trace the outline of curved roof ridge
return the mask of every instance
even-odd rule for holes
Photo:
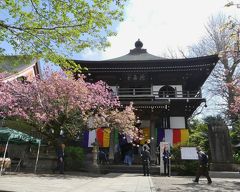
[[[142,48],[143,47],[143,43],[142,43],[139,38],[135,43],[135,48],[130,50],[130,52],[128,54],[115,58],[104,60],[102,61],[133,61],[150,60],[162,60],[167,58],[165,58],[153,55],[148,53],[147,50]]]
[[[111,59],[103,60],[106,61],[135,61],[152,60],[160,60],[167,59],[162,57],[161,57],[150,54],[147,51],[147,49],[143,49],[143,43],[142,43],[139,38],[135,43],[135,48],[130,50],[130,52],[128,54],[118,57]]]
[[[147,52],[143,53],[135,54],[129,53],[127,54],[116,58],[104,60],[101,61],[131,61],[146,60],[165,60],[166,58],[161,57],[150,54]]]
[[[195,62],[202,61],[202,62],[206,61],[207,62],[217,62],[219,59],[218,54],[214,54],[212,55],[200,56],[196,57],[180,58],[163,58],[156,56],[152,55],[153,56],[152,59],[134,60],[117,60],[121,57],[114,58],[116,59],[100,60],[73,60],[74,62],[81,63],[98,63],[105,64],[109,63],[113,64],[126,63],[138,63],[139,60],[139,63],[147,63],[145,62],[152,63],[156,63],[156,62],[160,64],[167,63],[172,63],[179,62],[177,63]],[[124,57],[126,56],[130,54],[128,54],[123,56],[122,57]],[[148,54],[150,55],[152,54]]]

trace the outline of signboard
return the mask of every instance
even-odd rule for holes
[[[198,160],[198,156],[197,152],[196,147],[181,147],[181,159],[186,160]]]

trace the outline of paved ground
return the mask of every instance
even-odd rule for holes
[[[156,192],[165,191],[173,191],[177,192],[181,191],[188,192],[216,191],[220,192],[231,191],[240,191],[240,177],[239,179],[235,178],[212,178],[213,183],[211,185],[207,184],[207,179],[205,178],[200,178],[200,180],[198,184],[191,182],[195,178],[193,177],[177,177],[179,176],[171,177],[154,177],[153,175],[152,179]]]
[[[0,191],[15,192],[116,192],[152,192],[152,181],[150,177],[145,177],[141,175],[137,174],[124,174],[112,173],[105,175],[96,175],[92,176],[87,174],[69,175],[68,174],[62,175],[45,174],[39,175],[28,174],[8,175],[4,175],[0,177]]]
[[[240,179],[213,178],[213,184],[208,185],[205,178],[201,179],[200,180],[199,184],[194,184],[192,181],[193,177],[167,177],[153,176],[145,177],[139,174],[129,174],[113,173],[105,175],[94,175],[85,173],[65,174],[66,175],[40,174],[36,175],[32,174],[20,174],[9,174],[0,176],[0,192],[148,192],[171,191],[185,191],[183,192],[192,191],[239,191],[240,187]]]

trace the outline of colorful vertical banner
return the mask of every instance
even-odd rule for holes
[[[117,129],[114,129],[114,143],[117,144],[119,143],[119,133]]]
[[[181,132],[181,142],[182,144],[188,142],[189,138],[189,130],[187,129],[182,129]]]
[[[173,144],[177,144],[181,142],[181,130],[179,129],[173,129]]]
[[[104,128],[103,131],[103,147],[109,147],[110,139],[110,132],[111,132],[110,128]]]
[[[157,144],[157,145],[161,144],[159,143],[163,141],[163,138],[165,138],[165,133],[163,128],[156,128],[155,131],[155,136]]]
[[[146,140],[150,139],[150,128],[142,128],[143,134],[143,138],[140,142],[140,144],[144,144]]]
[[[165,142],[169,143],[172,147],[173,141],[173,130],[171,129],[165,129]]]
[[[155,137],[158,144],[158,128],[155,128],[154,139]]]
[[[89,131],[84,131],[83,133],[83,137],[82,146],[84,147],[88,147],[88,141],[89,135]]]
[[[163,138],[165,138],[165,142],[167,142],[171,145],[180,143],[183,144],[187,142],[188,142],[189,137],[189,133],[188,129],[168,129],[156,128],[155,131],[155,136],[158,145],[161,142],[163,142]],[[97,138],[99,145],[99,147],[109,147],[110,143],[110,135],[111,129],[109,128],[99,128],[96,130],[88,131],[84,131],[83,136],[82,146],[85,147],[92,147],[92,143],[94,143],[96,138]],[[150,139],[150,129],[148,128],[142,128],[143,132],[143,138],[140,142],[140,144],[144,144],[147,139]],[[117,130],[113,130],[114,132],[114,143],[116,144],[120,143],[119,139],[119,134]],[[124,139],[127,140],[127,137]]]
[[[104,132],[103,128],[98,128],[96,131],[97,140],[99,145],[99,147],[103,147],[103,132]]]
[[[96,136],[96,130],[91,130],[93,131],[89,131],[88,138],[88,147],[93,147],[92,144],[93,143],[95,142]]]

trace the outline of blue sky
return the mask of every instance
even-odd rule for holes
[[[148,52],[158,56],[160,56],[166,53],[168,49],[173,50],[181,49],[184,50],[189,46],[195,43],[206,33],[205,26],[211,16],[215,16],[221,13],[239,18],[240,14],[240,10],[236,6],[228,7],[229,8],[223,6],[229,2],[228,0],[131,0],[129,4],[125,8],[125,21],[119,24],[116,29],[118,33],[117,37],[108,38],[112,46],[105,51],[89,50],[91,49],[86,50],[81,53],[74,56],[76,58],[90,60],[96,60],[107,59],[117,57],[128,53],[130,49],[134,48],[134,44],[137,39],[140,38]],[[236,0],[236,4],[240,1]]]
[[[161,56],[169,50],[186,50],[187,46],[197,43],[200,38],[205,34],[205,26],[208,20],[211,16],[215,16],[220,13],[225,13],[228,17],[229,15],[240,18],[240,10],[235,6],[227,8],[223,6],[229,2],[229,0],[129,0],[125,7],[125,21],[114,25],[114,27],[118,34],[116,37],[108,38],[112,46],[103,51],[89,49],[85,50],[80,53],[74,53],[71,59],[96,60],[108,59],[121,56],[128,53],[130,49],[134,48],[134,43],[139,37],[144,44],[143,48],[147,49],[149,53],[159,56]],[[240,0],[235,0],[236,3],[240,3]]]

